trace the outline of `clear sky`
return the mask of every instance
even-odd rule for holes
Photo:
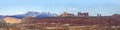
[[[95,14],[99,13],[103,15],[109,15],[116,14],[120,14],[120,0],[0,0],[0,15],[10,15],[23,14],[30,11],[45,12],[55,13],[59,14],[63,12],[64,11],[65,11],[76,14],[78,11],[83,12],[89,12],[91,16],[92,15],[97,15]]]

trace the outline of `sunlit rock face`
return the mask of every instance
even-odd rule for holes
[[[21,21],[21,19],[19,19],[11,17],[5,17],[4,20],[6,23],[15,24],[16,23],[20,23]]]

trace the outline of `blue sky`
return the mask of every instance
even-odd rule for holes
[[[77,14],[78,11],[83,12],[89,12],[91,16],[92,14],[93,16],[97,14],[98,13],[99,13],[106,16],[109,15],[116,14],[120,14],[120,0],[0,0],[0,15],[10,15],[23,14],[30,11],[43,12],[48,12],[60,14],[61,13],[64,11],[66,11],[72,13]]]

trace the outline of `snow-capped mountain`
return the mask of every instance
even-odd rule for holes
[[[36,12],[27,12],[27,13],[19,15],[18,15],[6,16],[8,17],[12,17],[16,18],[21,19],[25,17],[36,17],[40,18],[51,17],[56,17],[58,15],[56,14],[49,13],[43,12],[42,13]]]

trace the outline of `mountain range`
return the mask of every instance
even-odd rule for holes
[[[35,17],[40,18],[51,17],[55,17],[59,15],[50,13],[42,12],[43,13],[36,12],[28,12],[24,14],[15,15],[9,16],[3,16],[6,17],[12,17],[16,18],[21,19],[25,17]]]

